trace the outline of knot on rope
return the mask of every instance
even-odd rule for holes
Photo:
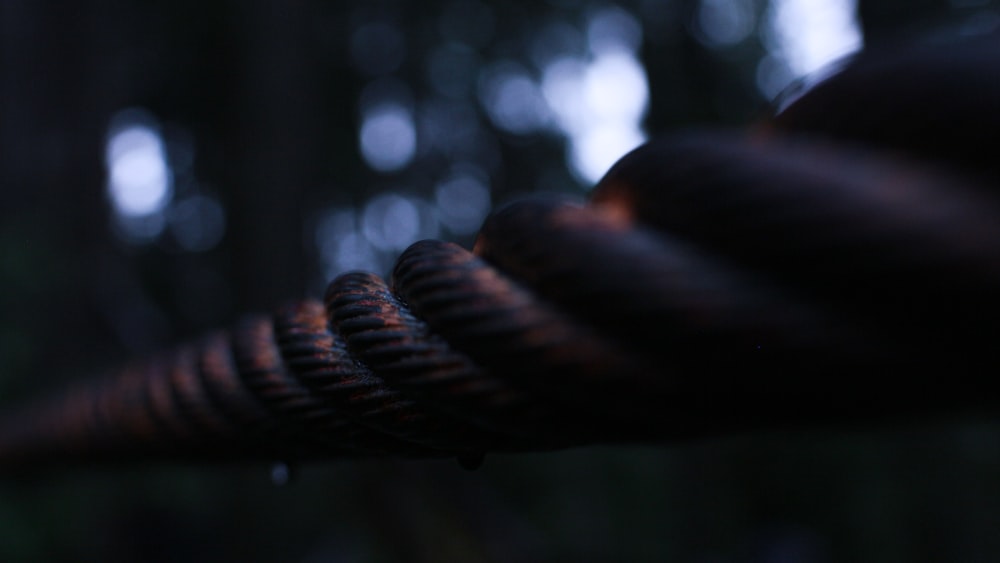
[[[485,221],[472,251],[442,241],[418,241],[399,257],[388,281],[369,273],[346,273],[331,282],[323,299],[291,304],[272,315],[247,317],[234,328],[11,413],[0,424],[0,464],[13,465],[65,459],[318,459],[367,456],[455,457],[472,466],[487,452],[544,450],[601,442],[659,442],[770,425],[788,425],[996,404],[988,383],[998,366],[1000,303],[1000,160],[992,154],[1000,142],[1000,41],[995,34],[946,47],[936,45],[862,57],[786,106],[776,117],[745,132],[699,131],[678,133],[639,147],[612,167],[586,204],[551,198],[532,199],[501,208]]]

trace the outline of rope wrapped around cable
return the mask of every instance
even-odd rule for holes
[[[417,242],[400,256],[388,282],[368,273],[347,273],[329,284],[324,300],[297,303],[268,316],[247,317],[226,331],[6,414],[0,421],[0,464],[9,468],[67,460],[187,459],[303,460],[381,456],[454,457],[472,465],[486,453],[556,449],[593,443],[660,442],[769,426],[790,426],[967,408],[996,408],[990,382],[999,365],[1000,305],[1000,160],[992,155],[1000,140],[1000,38],[991,36],[862,57],[789,104],[775,118],[746,132],[689,131],[651,142],[621,159],[597,186],[588,204],[544,197],[503,207],[486,220],[472,252],[441,240]]]

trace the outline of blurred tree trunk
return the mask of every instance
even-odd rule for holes
[[[5,327],[18,333],[29,350],[19,351],[31,365],[11,367],[59,377],[71,365],[87,365],[102,356],[100,344],[108,344],[106,326],[87,296],[96,253],[106,245],[102,150],[104,129],[118,92],[101,81],[108,42],[99,35],[111,33],[100,4],[84,3],[65,9],[46,9],[45,4],[28,0],[6,0],[0,3],[0,226],[8,228],[4,260],[7,275],[30,279],[23,294],[0,296]],[[0,351],[0,370],[5,355]],[[75,338],[57,338],[70,333]]]
[[[318,166],[333,155],[322,155],[327,134],[324,129],[329,120],[320,86],[322,74],[311,39],[310,1],[302,0],[256,0],[240,4],[240,27],[234,30],[239,54],[228,126],[231,161],[240,165],[228,167],[224,181],[231,194],[232,224],[230,228],[234,252],[234,279],[238,280],[236,306],[253,310],[269,309],[284,300],[301,297],[305,292],[306,272],[303,238],[302,203],[304,191],[324,182],[325,167]]]

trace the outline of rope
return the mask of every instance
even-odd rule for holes
[[[472,252],[442,241],[417,242],[400,256],[388,282],[368,273],[348,273],[330,283],[323,301],[303,301],[266,316],[246,317],[233,328],[5,415],[0,423],[0,464],[9,467],[83,459],[302,460],[382,456],[455,457],[473,467],[485,453],[548,450],[595,443],[660,442],[776,425],[790,426],[973,407],[995,408],[997,396],[987,386],[1000,364],[1000,200],[995,190],[1000,177],[1000,73],[1000,37],[993,35],[948,46],[932,45],[866,56],[790,103],[773,119],[746,132],[700,131],[681,133],[644,145],[619,161],[600,182],[588,204],[554,199],[528,200],[497,210],[484,224]]]

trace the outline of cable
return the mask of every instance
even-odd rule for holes
[[[997,397],[989,384],[1000,363],[1000,203],[996,149],[1000,142],[1000,39],[995,34],[958,43],[868,55],[788,104],[775,118],[746,132],[702,131],[680,133],[646,144],[620,160],[600,182],[587,205],[544,197],[499,208],[483,225],[472,252],[440,240],[415,243],[400,256],[388,282],[372,274],[350,273],[331,281],[323,301],[304,301],[267,316],[248,317],[226,331],[10,413],[0,420],[0,466],[19,467],[70,460],[190,459],[195,460],[301,460],[382,456],[456,457],[471,468],[487,453],[548,450],[595,443],[662,442],[769,426],[789,426],[965,408],[996,408]]]

